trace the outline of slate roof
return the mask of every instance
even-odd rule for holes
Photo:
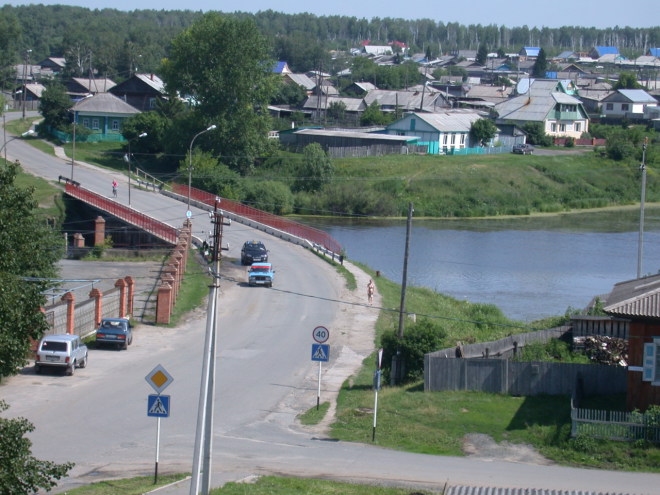
[[[47,88],[43,85],[39,83],[30,83],[25,85],[26,90],[34,95],[38,98],[41,99],[43,93],[46,89]]]
[[[333,103],[338,103],[340,102],[344,104],[347,112],[358,112],[363,111],[366,107],[363,99],[359,98],[355,98],[331,96],[310,96],[303,104],[303,108],[313,110],[317,108],[320,108],[324,110]]]
[[[305,90],[310,91],[316,86],[316,83],[309,77],[305,74],[299,74],[291,73],[286,75],[286,77],[296,84],[304,88]]]
[[[473,111],[455,111],[438,112],[434,113],[422,113],[414,112],[412,115],[428,124],[440,132],[469,132],[473,122],[483,118],[483,114]],[[403,118],[409,118],[409,115]]]
[[[397,106],[402,110],[415,110],[419,109],[422,102],[422,94],[425,109],[432,108],[439,95],[437,91],[431,88],[427,87],[425,91],[420,90],[414,91],[405,91],[383,90],[378,89],[370,91],[364,98],[365,103],[369,105],[376,101],[382,107],[387,107],[394,108]]]
[[[139,79],[143,82],[151,87],[155,90],[161,93],[165,94],[165,87],[164,82],[156,75],[152,73],[148,74],[135,74],[135,77]]]
[[[80,86],[81,86],[91,93],[97,93],[106,92],[110,89],[116,85],[116,83],[110,79],[106,78],[95,79],[83,78],[75,78],[75,77],[71,79]]]
[[[576,98],[556,90],[559,81],[553,80],[532,80],[529,92],[500,103],[495,106],[498,116],[498,121],[504,120],[523,121],[533,121],[542,122],[557,103],[581,105],[581,102]]]
[[[645,91],[641,89],[619,89],[618,92],[633,103],[659,103],[654,98]]]
[[[414,140],[409,136],[404,136],[354,131],[331,130],[321,129],[303,129],[295,132],[295,134],[306,135],[321,136],[344,137],[357,138],[371,140],[390,141],[404,143]]]
[[[92,114],[105,114],[130,115],[141,113],[139,110],[125,102],[121,99],[109,93],[98,93],[88,98],[84,98],[73,106],[72,110],[77,113]]]
[[[621,282],[616,284],[604,302],[604,311],[609,314],[626,317],[660,318],[660,275],[657,274],[628,281]]]

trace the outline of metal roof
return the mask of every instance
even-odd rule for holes
[[[413,113],[399,120],[409,119],[411,115],[425,122],[440,132],[469,132],[473,123],[478,120],[484,118],[483,114],[475,111],[446,111],[448,112],[425,113]]]
[[[660,275],[653,275],[616,284],[611,292],[606,298],[604,311],[610,314],[627,317],[635,317],[660,318]]]
[[[81,100],[73,106],[74,113],[95,114],[105,113],[123,115],[131,115],[140,113],[139,110],[125,102],[121,99],[109,93],[99,93]]]
[[[416,140],[419,138],[412,136],[402,136],[385,134],[361,132],[357,131],[327,130],[323,129],[305,129],[295,132],[295,134],[316,136],[337,137],[343,137],[357,139],[376,140],[398,142],[404,143]]]
[[[645,91],[641,89],[620,89],[619,92],[621,94],[632,102],[637,103],[658,103],[657,100],[650,95]]]

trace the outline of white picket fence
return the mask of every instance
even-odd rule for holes
[[[572,437],[582,434],[592,437],[626,441],[644,439],[656,443],[660,442],[660,427],[657,416],[653,416],[636,412],[608,411],[576,408],[572,407],[571,412],[572,427],[571,432]]]

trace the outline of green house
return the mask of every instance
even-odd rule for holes
[[[72,108],[73,120],[78,127],[87,129],[85,140],[90,141],[123,141],[122,126],[125,120],[139,113],[139,110],[110,93],[99,93],[80,99]]]

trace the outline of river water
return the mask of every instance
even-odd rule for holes
[[[528,322],[549,316],[563,315],[569,308],[582,309],[595,297],[609,293],[615,283],[637,278],[640,213],[638,209],[507,219],[479,220],[412,220],[408,268],[408,284],[426,287],[462,300],[495,304],[511,319]],[[402,278],[406,231],[406,220],[323,219],[305,218],[303,222],[328,232],[343,245],[348,258],[365,264],[389,279],[400,283]],[[642,275],[654,274],[660,271],[660,207],[646,207],[643,237]]]

